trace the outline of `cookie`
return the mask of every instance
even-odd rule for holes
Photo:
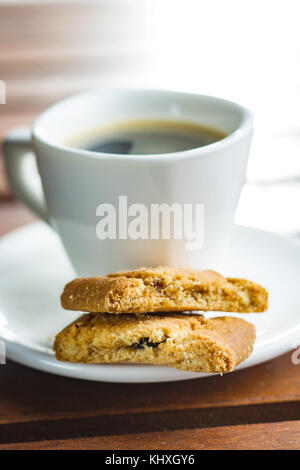
[[[103,277],[83,278],[76,279],[67,284],[61,297],[62,307],[69,310],[77,310],[87,312],[128,313],[141,313],[165,311],[186,311],[197,310],[247,313],[252,312],[262,312],[268,308],[268,294],[264,288],[254,282],[243,279],[226,278],[214,271],[204,271],[188,269],[159,267],[155,268],[142,268],[131,271],[123,271]]]
[[[67,327],[56,336],[54,347],[57,360],[64,361],[90,363],[129,363],[171,366],[182,370],[211,373],[224,373],[232,371],[237,365],[248,357],[252,350],[255,339],[255,327],[243,319],[231,317],[221,317],[210,319],[205,319],[199,314],[174,314],[170,313],[148,314],[142,316],[132,315],[115,315],[103,313],[92,313],[84,315]]]

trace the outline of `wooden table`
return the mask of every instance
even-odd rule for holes
[[[292,364],[291,353],[270,362],[229,375],[176,383],[154,384],[113,384],[78,381],[38,372],[11,362],[0,367],[0,449],[240,449],[300,449],[300,367]],[[0,105],[0,137],[13,125],[30,123],[40,111],[56,99],[99,82],[104,85],[113,81],[116,74],[114,57],[125,81],[133,83],[135,72],[144,63],[138,51],[131,53],[136,33],[119,39],[123,53],[121,62],[118,47],[112,47],[111,31],[107,33],[107,20],[120,36],[120,21],[115,24],[105,4],[87,5],[83,6],[79,4],[42,6],[0,7],[0,80],[5,80],[7,87],[7,105]],[[0,188],[0,234],[5,233],[34,219],[33,215],[12,197],[2,169]],[[112,53],[107,58],[107,47]],[[126,8],[121,14],[129,14]]]

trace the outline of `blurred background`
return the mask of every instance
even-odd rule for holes
[[[255,132],[250,157],[247,179],[236,217],[238,223],[287,234],[300,235],[300,61],[299,0],[287,0],[159,0],[37,1],[0,1],[0,78],[6,86],[6,104],[0,104],[0,139],[13,126],[32,123],[36,116],[51,103],[73,93],[91,88],[130,87],[171,89],[209,94],[236,101],[252,109],[255,116]],[[0,170],[0,215],[3,221],[3,232],[32,219],[32,215],[22,206],[14,201],[6,182],[1,159]]]

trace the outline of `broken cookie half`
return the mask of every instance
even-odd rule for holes
[[[61,297],[62,308],[87,312],[104,312],[117,314],[122,313],[138,313],[174,311],[190,311],[194,310],[232,312],[246,313],[253,312],[264,312],[268,307],[268,293],[263,287],[256,283],[245,279],[227,278],[214,271],[204,271],[180,268],[156,267],[158,268],[142,268],[130,271],[123,271],[103,277],[83,278],[76,279],[67,284]]]
[[[158,314],[147,314],[143,316],[129,315],[115,315],[103,313],[91,313],[84,315],[67,327],[56,336],[54,347],[57,359],[63,361],[90,363],[124,363],[147,364],[170,366],[183,370],[210,373],[224,373],[232,371],[237,365],[248,357],[252,351],[255,339],[255,326],[242,319],[231,317],[222,317],[206,319],[197,314],[164,313]]]

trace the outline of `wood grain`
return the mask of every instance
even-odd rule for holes
[[[41,373],[13,363],[0,367],[1,380],[0,395],[0,423],[4,424],[40,420],[61,420],[71,417],[76,419],[116,415],[124,415],[173,411],[213,409],[231,407],[240,407],[244,405],[258,405],[280,403],[279,408],[285,403],[296,403],[291,411],[291,419],[300,419],[300,382],[298,366],[291,364],[290,353],[270,362],[245,370],[220,377],[213,376],[208,378],[177,383],[139,384],[122,384],[120,393],[120,384],[96,383],[72,379]],[[272,407],[269,412],[270,416],[263,415],[264,409],[260,408],[256,411],[269,421],[275,413]],[[224,412],[224,422],[228,423],[230,417]],[[243,424],[248,417],[243,414],[241,418]],[[205,416],[201,415],[199,410],[200,418],[204,420]]]
[[[255,405],[245,405],[241,407],[222,407],[199,409],[173,410],[160,412],[101,415],[96,415],[86,418],[77,418],[73,417],[59,420],[35,421],[1,424],[0,444],[37,441],[55,439],[83,438],[97,436],[121,435],[131,433],[161,432],[165,430],[191,429],[198,428],[212,428],[220,425],[227,426],[260,423],[271,423],[277,421],[295,421],[299,416],[299,405],[297,401],[288,403]]]
[[[170,431],[155,433],[132,434],[120,436],[94,437],[86,439],[80,439],[52,440],[48,441],[0,445],[0,450],[7,449],[66,450],[102,450],[147,450],[151,449],[160,450],[166,449],[171,450],[278,450],[282,449],[291,450],[300,450],[300,421],[267,424],[261,424],[237,426],[217,427],[210,429],[201,429]]]
[[[300,366],[292,365],[290,353],[274,360],[249,369],[223,376],[176,383],[142,384],[115,384],[81,381],[42,373],[11,362],[0,367],[0,449],[210,449],[299,449],[300,403]],[[113,0],[119,15],[112,13],[109,0],[94,3],[10,6],[0,6],[0,80],[5,80],[7,88],[7,103],[0,106],[0,144],[8,130],[17,125],[30,125],[40,112],[55,101],[78,91],[92,87],[131,86],[147,86],[148,58],[143,47],[143,23],[139,21],[141,2],[133,0]],[[8,186],[0,155],[0,235],[34,220],[32,213],[13,198]],[[130,9],[134,2],[135,10]]]
[[[135,86],[147,62],[144,45],[144,33],[141,13],[144,9],[142,2],[131,0],[114,0],[114,9],[109,1],[103,0],[98,3],[85,1],[84,5],[76,3],[70,4],[24,5],[0,6],[0,79],[6,83],[6,105],[0,105],[0,144],[8,130],[17,125],[30,125],[40,112],[56,101],[72,94],[86,89],[117,86],[122,87]],[[0,198],[11,196],[0,155]]]
[[[123,384],[121,394],[119,384],[98,383],[79,381],[47,374],[26,368],[11,362],[4,366],[0,366],[0,444],[27,441],[46,441],[38,448],[51,448],[50,440],[54,440],[53,446],[63,446],[62,440],[66,440],[66,447],[74,448],[78,445],[87,446],[106,446],[108,441],[126,448],[127,434],[135,434],[136,438],[129,440],[133,448],[140,446],[139,434],[158,432],[170,430],[165,445],[175,449],[178,442],[182,442],[183,448],[193,448],[194,437],[186,428],[206,428],[254,423],[292,420],[300,420],[300,376],[297,366],[293,365],[290,353],[270,362],[242,371],[218,377],[176,383],[154,384]],[[0,203],[0,234],[34,219],[32,215],[22,204],[7,200]],[[151,448],[151,441],[144,440],[146,448]],[[176,436],[181,436],[181,431],[186,438],[178,441]],[[212,440],[212,446],[221,444],[218,440]],[[94,436],[98,436],[96,440],[89,443]],[[111,441],[106,436],[114,436]],[[289,445],[295,445],[292,439]]]

